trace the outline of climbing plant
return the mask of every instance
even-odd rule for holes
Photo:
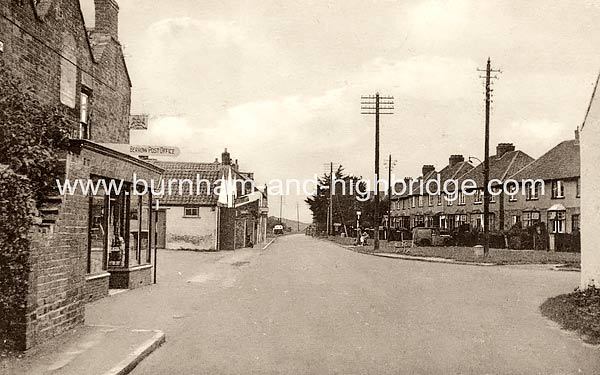
[[[29,270],[30,232],[34,222],[39,219],[36,207],[48,194],[52,194],[55,178],[61,174],[60,157],[65,152],[69,139],[69,123],[66,116],[59,107],[44,105],[36,99],[34,91],[24,86],[22,82],[0,58],[0,318],[0,348],[18,347],[23,345],[20,338],[24,329]]]

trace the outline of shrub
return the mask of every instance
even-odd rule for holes
[[[61,174],[60,155],[67,147],[69,139],[69,123],[64,113],[57,107],[43,105],[36,100],[32,90],[25,88],[0,59],[0,318],[0,347],[13,347],[23,345],[20,338],[25,320],[26,300],[30,267],[29,262],[30,241],[29,237],[31,226],[38,215],[36,207],[49,194],[53,191],[55,178]]]

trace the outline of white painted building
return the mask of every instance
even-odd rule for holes
[[[581,167],[581,261],[582,268],[581,273],[581,289],[593,285],[600,288],[600,172],[600,92],[598,88],[600,78],[599,74],[584,121],[580,129]]]

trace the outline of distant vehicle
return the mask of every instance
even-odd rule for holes
[[[284,226],[279,224],[273,227],[273,234],[277,235],[281,235],[284,234]]]
[[[417,246],[444,246],[448,244],[451,240],[451,236],[445,232],[441,232],[439,228],[431,227],[418,227],[414,228],[412,234],[413,244]]]

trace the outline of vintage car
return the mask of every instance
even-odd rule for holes
[[[451,242],[452,238],[449,234],[445,232],[441,232],[439,228],[431,227],[417,227],[413,229],[412,236],[414,246],[445,246]]]

